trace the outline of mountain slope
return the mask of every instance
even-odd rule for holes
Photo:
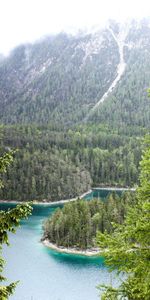
[[[85,119],[93,119],[94,113],[94,122],[97,118],[99,122],[114,120],[109,116],[113,114],[114,119],[118,121],[117,126],[120,126],[120,122],[133,124],[133,119],[140,125],[149,124],[149,111],[146,98],[146,89],[148,88],[150,80],[150,20],[144,20],[140,22],[133,21],[127,24],[121,25],[111,21],[106,28],[92,34],[85,34],[74,36],[63,33],[56,36],[50,36],[34,44],[23,45],[13,50],[10,56],[0,61],[0,121],[4,123],[52,123],[64,125],[71,125],[80,122]],[[97,109],[100,108],[99,112],[97,117]],[[118,111],[121,112],[118,120]],[[141,118],[141,110],[144,114]],[[146,107],[146,116],[144,112]]]
[[[64,34],[48,37],[32,45],[23,45],[15,49],[9,57],[0,59],[0,155],[10,148],[20,149],[16,154],[13,167],[7,172],[3,178],[5,188],[0,193],[0,199],[43,199],[52,200],[73,197],[79,195],[92,186],[121,186],[132,187],[137,183],[141,153],[141,138],[150,128],[150,104],[147,95],[147,89],[150,85],[150,20],[140,22],[133,22],[123,25],[111,21],[105,29],[94,33],[75,36]]]
[[[125,40],[124,53],[126,65],[126,70],[120,81],[112,93],[108,95],[107,101],[102,105],[100,105],[98,110],[92,114],[91,119],[92,122],[103,123],[107,122],[111,127],[124,128],[129,126],[133,128],[134,127],[141,127],[150,128],[150,104],[149,100],[147,96],[147,90],[150,84],[150,27],[146,24],[141,24],[137,27],[136,23],[131,27],[128,35]]]
[[[149,106],[146,97],[146,91],[149,85],[150,81],[150,20],[144,20],[140,22],[133,21],[127,24],[121,25],[111,21],[106,28],[92,34],[83,34],[76,36],[68,35],[64,33],[54,36],[48,37],[34,44],[23,45],[13,50],[10,56],[0,61],[0,121],[3,123],[38,123],[45,124],[50,123],[64,125],[70,125],[90,119],[95,121],[102,122],[114,123],[113,118],[117,124],[118,128],[123,123],[146,126],[150,123],[149,110]]]
[[[0,120],[5,123],[12,123],[21,122],[26,123],[30,122],[47,123],[50,121],[66,123],[74,123],[79,120],[81,120],[91,106],[101,97],[112,81],[116,74],[116,70],[119,58],[117,46],[112,36],[108,30],[104,30],[93,35],[89,35],[74,37],[63,34],[54,37],[50,37],[34,45],[27,45],[19,47],[12,52],[10,56],[1,63],[0,70],[0,102],[1,108]]]

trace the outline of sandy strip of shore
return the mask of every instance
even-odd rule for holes
[[[90,194],[93,190],[107,190],[116,191],[114,190],[120,191],[118,190],[123,191],[134,191],[137,189],[131,188],[117,188],[113,187],[101,188],[95,187],[97,188],[94,188],[86,192],[78,197],[69,199],[55,201],[51,202],[45,201],[44,200],[42,201],[34,200],[32,201],[34,205],[45,205],[54,206],[60,204],[64,204],[66,203],[75,201],[79,199],[83,199],[86,195]],[[10,200],[6,200],[0,199],[0,203],[4,203],[21,204],[27,202],[31,202],[29,201],[20,201]]]
[[[46,239],[42,241],[43,245],[49,248],[58,252],[70,254],[80,255],[92,257],[90,256],[100,256],[100,252],[99,248],[96,248],[84,250],[79,250],[75,248],[67,248],[60,246],[59,247],[56,245],[52,243],[47,239]]]
[[[32,205],[43,205],[54,206],[60,204],[64,204],[70,202],[72,202],[78,200],[78,198],[74,198],[70,199],[64,200],[49,202],[43,201],[44,202],[38,201],[17,201],[13,200],[15,201],[11,200],[0,200],[0,203],[6,203],[17,204],[21,204],[31,202],[34,204]]]
[[[60,204],[64,204],[70,202],[77,201],[75,200],[81,199],[87,195],[88,194],[92,192],[92,190],[89,190],[89,191],[83,194],[79,197],[68,199],[55,201],[51,202],[43,201],[44,202],[36,200],[34,201],[33,202],[34,205],[47,205],[51,206],[55,205],[53,206]],[[7,200],[0,200],[0,203],[5,203],[20,204],[27,202],[31,202],[29,201],[23,201]]]

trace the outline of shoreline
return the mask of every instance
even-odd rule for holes
[[[42,201],[44,202],[40,201],[38,203],[37,199],[36,201],[23,201],[7,200],[0,200],[0,203],[8,203],[17,204],[21,204],[29,202],[33,202],[33,205],[45,205],[54,206],[60,204],[64,204],[70,202],[76,201],[80,198],[74,198],[70,199],[62,200],[50,202]]]
[[[60,204],[64,204],[70,202],[77,201],[79,199],[83,199],[86,195],[90,194],[93,190],[105,190],[116,191],[114,190],[121,191],[134,191],[137,189],[133,188],[128,188],[106,187],[95,187],[84,193],[80,196],[75,198],[59,200],[51,202],[46,201],[42,200],[44,201],[33,200],[33,202],[34,205],[45,205],[54,206]],[[10,200],[6,200],[0,199],[0,203],[5,203],[20,204],[28,202],[32,202],[32,201],[24,201]]]
[[[136,191],[136,188],[129,188],[125,187],[127,188],[123,187],[125,188],[121,187],[93,187],[92,190],[104,190],[108,191],[106,190],[115,191]]]
[[[55,244],[51,243],[48,239],[45,239],[41,241],[43,245],[52,250],[54,250],[58,252],[67,254],[80,255],[89,257],[100,256],[100,252],[101,252],[99,248],[94,248],[83,250],[78,250],[78,249],[74,247],[75,248],[66,248],[62,246],[58,246]]]
[[[51,206],[60,204],[64,204],[70,202],[76,201],[79,198],[74,198],[70,199],[64,200],[49,202],[43,201],[44,202],[39,201],[39,203],[36,199],[36,201],[24,201],[8,200],[0,200],[0,203],[6,203],[17,204],[21,204],[25,203],[32,202],[33,205],[47,205]]]
[[[59,200],[51,202],[46,201],[42,201],[34,200],[33,199],[33,205],[47,205],[51,206],[55,205],[53,206],[60,204],[64,204],[70,202],[77,201],[78,199],[82,199],[88,194],[92,192],[92,190],[88,190],[90,191],[86,192],[79,197],[68,199]],[[4,200],[0,199],[0,203],[5,203],[20,204],[28,202],[32,202],[32,201],[25,201],[9,200]]]

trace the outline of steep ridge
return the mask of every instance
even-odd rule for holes
[[[90,116],[94,113],[101,103],[102,103],[106,100],[109,95],[114,89],[120,80],[125,71],[126,67],[126,64],[124,58],[124,52],[125,40],[128,33],[128,31],[126,30],[122,30],[118,35],[118,36],[114,33],[111,27],[108,27],[108,31],[110,32],[114,39],[118,47],[119,57],[120,58],[119,62],[117,66],[117,75],[116,77],[111,84],[108,89],[90,111],[86,117],[85,120],[87,121]]]
[[[0,65],[0,104],[1,108],[0,115],[0,121],[6,124],[11,123],[46,123],[51,122],[66,124],[70,126],[82,120],[90,109],[98,100],[108,88],[111,82],[115,77],[116,70],[119,59],[116,42],[108,30],[104,29],[94,34],[84,34],[80,36],[70,36],[66,34],[61,34],[52,38],[50,37],[36,44],[30,45],[24,45],[15,49],[9,57]]]
[[[97,108],[91,115],[92,116],[88,118],[88,122],[97,124],[101,123],[105,124],[105,127],[109,126],[114,129],[120,132],[130,132],[130,134],[136,133],[140,130],[146,128],[149,130],[150,126],[150,107],[148,95],[147,90],[150,85],[150,21],[149,19],[142,22],[132,22],[128,25],[127,23],[125,30],[128,32],[124,40],[124,46],[123,50],[124,58],[126,64],[125,71],[115,87],[112,92],[107,95],[107,100],[100,104]],[[116,37],[117,29],[116,31],[114,27],[113,33],[114,32]]]

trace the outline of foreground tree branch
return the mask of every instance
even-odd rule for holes
[[[0,211],[0,274],[0,281],[7,281],[7,280],[2,274],[5,262],[2,257],[2,244],[6,244],[9,245],[8,232],[16,233],[16,228],[19,227],[21,219],[26,218],[30,215],[32,211],[32,206],[28,203],[25,204],[17,205],[17,207],[6,212],[4,211]],[[12,295],[15,289],[18,282],[18,281],[12,283],[8,285],[4,285],[0,286],[0,299],[4,300],[8,299],[9,296]],[[1,157],[0,158],[0,173],[5,172],[6,172],[7,168],[9,165],[13,160],[13,152],[8,152],[10,153],[6,153]],[[2,187],[2,183],[0,180],[0,187]]]

